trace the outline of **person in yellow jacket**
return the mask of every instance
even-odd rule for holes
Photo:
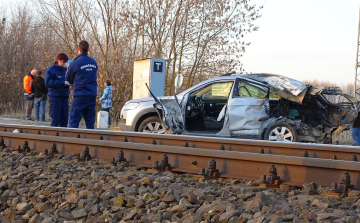
[[[31,117],[33,106],[34,108],[34,98],[32,93],[31,92],[31,86],[35,75],[37,71],[38,70],[34,69],[32,71],[27,74],[26,75],[23,79],[24,96],[25,100],[26,116],[26,120],[34,121]]]

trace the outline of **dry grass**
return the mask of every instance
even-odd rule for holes
[[[26,114],[25,110],[21,112],[19,111],[7,111],[3,113],[2,113],[0,117],[5,118],[22,119],[26,119]],[[49,109],[48,104],[45,111],[45,120],[50,122],[51,120],[51,118],[49,116]],[[35,120],[35,108],[33,108],[31,118]],[[41,117],[41,111],[40,113],[40,119]]]
[[[14,119],[25,120],[26,118],[26,112],[24,108],[23,111],[18,110],[10,109],[4,109],[2,113],[0,113],[0,118],[9,118]],[[51,122],[51,117],[50,119],[49,112],[50,108],[49,106],[49,102],[47,101],[45,112],[45,119],[47,122]],[[111,127],[118,127],[119,125],[119,119],[117,118],[112,117],[111,121],[112,123]],[[35,108],[33,108],[31,117],[34,121],[35,119]],[[80,125],[84,125],[85,127],[85,121],[83,118],[80,122]],[[95,127],[96,125],[96,120],[97,114],[95,117]],[[41,112],[39,113],[40,117],[41,117]],[[100,108],[96,108],[97,111]],[[115,110],[115,108],[112,108],[112,110]],[[72,104],[68,105],[71,106],[71,105]],[[113,115],[115,113],[114,111]]]
[[[6,124],[7,123],[20,124],[26,124],[33,123],[33,122],[26,121],[25,111],[23,112],[7,112],[0,115],[0,118],[7,119],[13,119],[11,120],[7,120]],[[111,130],[115,130],[119,131],[120,130],[118,127],[117,122],[116,122],[112,120],[112,125]],[[45,119],[50,125],[51,119],[49,116],[49,111],[47,107],[46,110]],[[81,119],[81,120],[79,124],[80,128],[85,128],[86,124],[84,119]],[[35,111],[33,108],[32,116],[31,116],[34,121],[35,119]],[[97,122],[96,117],[95,120],[95,127],[96,129]],[[33,124],[38,124],[38,122],[36,122]],[[43,122],[39,122],[40,124]]]

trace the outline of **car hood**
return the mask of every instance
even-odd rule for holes
[[[152,97],[148,97],[150,98],[145,98],[135,99],[125,102],[127,103],[138,103],[145,102],[154,101],[154,98]],[[160,96],[162,97],[158,97],[156,98],[163,99],[174,99],[174,96]],[[178,99],[181,100],[183,96],[181,95],[177,95]]]

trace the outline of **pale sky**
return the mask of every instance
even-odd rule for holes
[[[340,84],[349,83],[353,83],[355,78],[355,67],[360,0],[303,0],[299,1],[289,0],[254,0],[250,2],[261,4],[265,4],[261,12],[262,16],[257,22],[259,30],[247,36],[247,41],[251,41],[251,45],[247,47],[245,54],[243,56],[242,61],[245,71],[255,73],[261,72],[278,74],[290,77],[299,80],[311,80],[316,79],[322,81],[329,81]]]
[[[278,74],[290,77],[299,80],[312,80],[329,81],[340,84],[353,83],[355,76],[355,67],[360,0],[355,0],[251,0],[250,3],[265,4],[261,12],[262,16],[256,23],[259,27],[258,31],[247,35],[246,40],[251,42],[241,60],[245,71],[255,73],[261,72]],[[9,3],[20,2],[25,2],[29,0],[0,0],[0,5]]]

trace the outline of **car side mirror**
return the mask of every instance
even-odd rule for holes
[[[174,82],[175,86],[175,94],[176,94],[178,89],[179,89],[183,82],[183,76],[182,74],[178,74],[175,79],[175,84]]]

